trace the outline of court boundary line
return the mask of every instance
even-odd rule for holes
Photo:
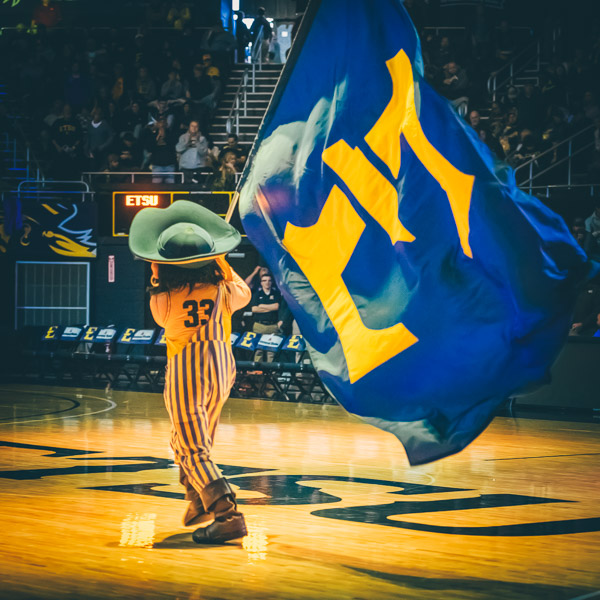
[[[497,461],[520,460],[532,459],[547,458],[573,457],[578,456],[595,456],[600,455],[600,453],[574,453],[576,454],[552,455],[535,456],[525,457],[514,457],[504,458],[488,459],[484,459],[484,461],[491,462]]]
[[[93,399],[107,402],[109,406],[101,410],[74,415],[67,415],[59,417],[54,417],[42,419],[24,420],[20,420],[9,422],[0,422],[0,426],[5,425],[18,425],[26,423],[39,422],[43,422],[53,420],[62,420],[71,419],[90,416],[107,412],[117,407],[117,403],[106,398],[84,394],[81,394],[82,398],[78,398],[78,400],[85,398]],[[22,393],[24,390],[1,388],[5,391],[10,392]]]

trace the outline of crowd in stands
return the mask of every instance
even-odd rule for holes
[[[420,28],[425,74],[430,84],[462,111],[466,119],[494,154],[516,168],[534,158],[533,172],[539,172],[560,160],[566,151],[551,151],[557,143],[587,127],[590,131],[575,143],[580,147],[593,141],[593,149],[578,158],[573,167],[584,181],[596,181],[600,173],[600,20],[592,24],[592,34],[563,42],[542,50],[542,68],[540,73],[506,88],[492,102],[487,87],[488,78],[496,72],[502,80],[502,69],[531,41],[530,32],[514,30],[507,19],[496,20],[482,5],[473,10],[465,31],[442,31],[438,36],[433,29]],[[405,0],[405,4],[417,26],[426,24],[425,3],[415,0]],[[565,170],[556,170],[553,175],[565,179]],[[537,183],[556,183],[553,179],[546,179]],[[536,160],[545,150],[550,152]]]
[[[0,42],[6,60],[3,68],[5,79],[21,100],[23,110],[34,117],[34,150],[39,160],[48,165],[48,175],[57,179],[78,178],[81,171],[125,171],[153,170],[156,182],[172,182],[165,172],[183,171],[188,182],[200,181],[218,189],[232,189],[232,173],[242,167],[247,151],[230,140],[233,151],[228,154],[213,144],[207,131],[235,56],[244,56],[249,43],[263,30],[262,52],[266,61],[275,38],[261,7],[250,30],[238,19],[237,37],[224,29],[222,23],[199,23],[192,3],[179,0],[148,0],[143,23],[137,30],[112,28],[104,30],[55,29],[62,19],[59,6],[44,0],[33,11],[32,27]],[[506,18],[498,20],[483,5],[472,9],[464,30],[428,29],[427,3],[420,0],[403,0],[420,33],[426,79],[456,106],[494,154],[516,168],[532,160],[536,173],[561,160],[565,151],[551,151],[558,142],[588,126],[590,131],[576,143],[594,142],[594,150],[578,157],[574,167],[588,182],[600,175],[600,24],[595,35],[581,38],[576,45],[564,44],[565,51],[545,51],[542,73],[523,83],[503,89],[492,103],[486,85],[491,74],[502,70],[531,38],[531,31],[514,29]]]
[[[40,20],[33,31],[22,30],[0,41],[0,47],[5,58],[2,73],[13,97],[18,97],[21,110],[31,117],[30,139],[36,159],[44,166],[45,175],[58,180],[79,179],[83,171],[152,171],[154,183],[173,183],[173,176],[164,173],[184,172],[186,182],[201,182],[210,189],[235,190],[235,173],[242,169],[248,150],[240,145],[234,134],[223,147],[216,147],[209,135],[209,126],[237,51],[245,57],[245,47],[256,33],[251,32],[241,41],[225,30],[220,22],[210,27],[192,28],[193,9],[191,3],[150,1],[146,15],[148,25],[169,24],[173,29],[152,30],[143,25],[137,31],[112,28],[107,30],[53,29],[60,21],[60,13],[44,11],[53,7],[45,0],[33,17]]]

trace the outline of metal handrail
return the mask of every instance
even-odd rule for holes
[[[583,188],[589,189],[590,197],[593,197],[595,188],[600,188],[600,183],[589,183],[587,184],[553,184],[533,186],[529,186],[528,190],[530,194],[536,192],[536,190],[544,190],[546,198],[550,196],[550,190],[556,190],[558,191],[563,190],[570,190],[578,188],[585,189]],[[537,194],[538,196],[541,194]]]
[[[81,173],[81,182],[85,183],[85,177],[88,176],[89,183],[91,183],[92,176],[116,177],[120,177],[127,174],[131,179],[130,183],[135,183],[135,176],[138,175],[147,177],[156,176],[164,177],[169,176],[179,176],[182,184],[184,181],[184,173],[179,171],[154,173],[151,171],[120,171],[116,172],[110,171],[100,171],[88,172],[86,171]]]
[[[492,100],[496,102],[496,97],[499,90],[508,84],[512,86],[515,77],[526,69],[535,61],[536,65],[535,72],[539,73],[540,69],[540,58],[541,46],[539,40],[530,43],[519,53],[515,56],[509,64],[505,65],[495,72],[490,75],[487,82],[488,93],[492,96]],[[534,47],[536,50],[535,55],[528,60],[519,68],[515,67],[517,61],[530,52]],[[498,84],[498,78],[504,71],[508,71],[507,77]]]
[[[91,190],[89,186],[86,182],[77,180],[53,180],[27,179],[19,182],[16,192],[17,197],[20,201],[22,195],[26,193],[35,193],[36,195],[53,193],[56,194],[81,194],[83,202],[88,194],[93,197],[95,192]],[[56,184],[79,185],[84,186],[84,189],[56,189]],[[27,184],[32,184],[32,188],[27,188]]]
[[[582,129],[575,133],[541,153],[537,154],[527,161],[515,168],[515,179],[518,172],[527,169],[529,170],[529,178],[522,181],[519,185],[533,189],[532,182],[539,177],[558,166],[563,164],[568,161],[568,180],[567,185],[571,185],[571,176],[572,158],[594,145],[594,141],[592,141],[573,152],[572,145],[573,141],[596,127],[592,124]],[[533,165],[543,157],[555,152],[563,146],[568,145],[568,153],[567,155],[540,172],[533,174]]]
[[[258,70],[262,72],[262,42],[264,38],[264,32],[262,26],[257,36],[256,40],[253,44],[251,55],[251,60],[253,67],[253,88],[254,86],[254,75],[255,71],[254,66],[258,63]]]
[[[249,68],[245,67],[242,77],[235,94],[233,102],[226,121],[226,130],[228,134],[232,134],[232,121],[235,120],[235,133],[239,136],[240,103],[243,105],[243,116],[247,117],[247,98],[248,76]]]

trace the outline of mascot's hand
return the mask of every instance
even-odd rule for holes
[[[224,256],[220,256],[215,259],[216,264],[220,267],[223,273],[225,280],[231,281],[233,278],[230,265],[227,262]]]

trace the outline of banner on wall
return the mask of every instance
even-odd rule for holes
[[[13,231],[8,227],[6,209],[0,205],[0,254],[16,260],[43,260],[50,261],[76,259],[95,259],[97,254],[97,207],[96,203],[44,202],[30,202],[26,201],[22,203],[21,227]]]

